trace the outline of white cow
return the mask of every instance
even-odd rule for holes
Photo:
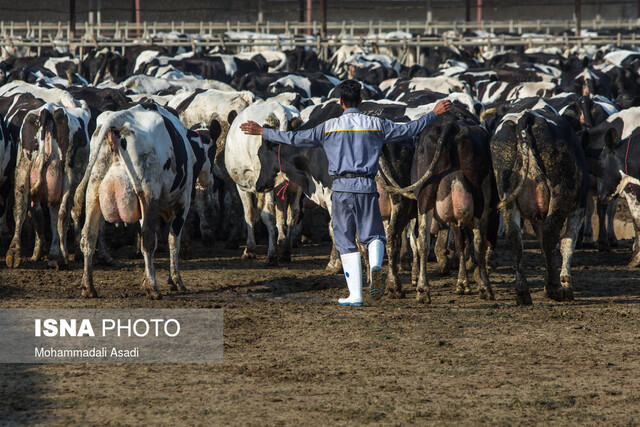
[[[92,260],[102,216],[111,223],[141,223],[141,243],[145,264],[145,275],[142,286],[151,299],[160,299],[161,295],[157,288],[153,262],[153,256],[157,245],[158,219],[159,214],[167,221],[171,221],[169,237],[170,253],[170,279],[171,290],[186,290],[181,278],[178,266],[178,257],[181,233],[188,211],[196,179],[201,186],[206,187],[212,184],[211,161],[207,155],[209,151],[197,133],[187,130],[177,118],[163,108],[153,104],[135,105],[124,111],[102,113],[98,118],[97,127],[90,144],[91,154],[88,167],[76,196],[74,210],[81,210],[84,203],[86,207],[86,219],[82,234],[81,245],[84,256],[84,272],[82,282],[82,296],[93,297],[98,295],[93,285]]]
[[[273,188],[269,188],[271,183],[261,182],[261,163],[260,159],[263,142],[260,136],[245,135],[240,129],[240,124],[250,120],[254,121],[262,125],[285,131],[295,130],[302,122],[298,110],[290,106],[286,106],[276,102],[266,102],[258,101],[242,111],[231,125],[225,146],[225,165],[230,176],[236,184],[239,191],[243,206],[247,228],[247,243],[242,259],[255,258],[255,245],[254,228],[256,220],[256,208],[261,211],[260,217],[268,229],[269,239],[267,258],[269,264],[277,264],[275,203]],[[283,237],[279,241],[288,241],[291,236]],[[254,205],[254,198],[258,201]]]

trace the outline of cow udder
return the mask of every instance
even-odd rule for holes
[[[119,165],[112,165],[100,185],[99,192],[99,201],[101,210],[104,217],[109,223],[135,223],[141,219],[141,212],[138,198],[135,193],[133,186],[123,167]]]

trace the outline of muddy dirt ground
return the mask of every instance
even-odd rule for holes
[[[542,258],[533,239],[528,241],[525,263],[535,305],[517,308],[511,284],[514,274],[504,240],[496,251],[491,274],[497,301],[487,302],[472,296],[454,296],[453,277],[440,277],[431,263],[432,305],[416,304],[412,288],[403,300],[367,301],[366,308],[342,308],[334,301],[347,292],[341,275],[327,275],[324,270],[330,248],[327,244],[298,247],[290,264],[265,268],[265,246],[260,246],[258,260],[241,261],[241,250],[225,250],[222,242],[210,247],[194,244],[194,257],[182,263],[182,275],[191,292],[170,294],[165,284],[163,301],[147,301],[138,286],[143,273],[141,260],[127,258],[130,247],[120,250],[116,267],[97,267],[95,279],[100,299],[79,299],[80,263],[63,272],[45,269],[45,262],[25,263],[17,271],[0,267],[0,308],[80,308],[219,307],[224,309],[224,362],[219,364],[119,364],[0,365],[0,419],[2,423],[109,424],[239,424],[243,425],[286,424],[476,424],[638,424],[640,419],[640,271],[625,268],[631,253],[631,241],[625,241],[610,254],[581,249],[574,258],[575,302],[558,304],[543,297]],[[160,284],[168,278],[168,254],[158,253],[156,267]],[[409,274],[402,274],[403,282],[410,289]]]

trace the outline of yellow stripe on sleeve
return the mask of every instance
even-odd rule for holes
[[[380,131],[380,129],[343,129],[341,130],[333,130],[325,131],[325,133],[345,132],[355,132],[374,131]]]

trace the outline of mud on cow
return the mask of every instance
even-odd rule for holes
[[[212,184],[210,160],[206,154],[207,150],[197,133],[187,130],[178,119],[162,107],[150,103],[137,105],[125,110],[116,112],[106,112],[99,116],[96,131],[91,140],[91,154],[88,166],[75,199],[74,210],[80,211],[85,204],[86,219],[82,232],[81,244],[84,255],[84,272],[82,282],[82,294],[85,298],[98,296],[93,284],[93,273],[92,264],[102,215],[108,222],[129,224],[140,222],[145,270],[142,286],[152,300],[162,298],[156,284],[153,258],[157,243],[159,214],[170,223],[169,241],[170,249],[170,275],[168,281],[172,290],[187,290],[181,279],[178,264],[178,257],[181,233],[195,188],[196,181],[205,188]]]
[[[489,135],[466,105],[455,101],[450,112],[439,118],[422,132],[413,157],[410,180],[413,184],[399,191],[394,182],[394,187],[384,186],[393,193],[403,193],[406,197],[408,192],[417,200],[418,230],[417,242],[418,262],[413,268],[417,275],[417,299],[421,302],[431,302],[426,268],[432,233],[438,233],[439,240],[446,235],[450,225],[453,230],[460,263],[457,284],[457,294],[471,294],[465,253],[471,252],[472,261],[477,265],[476,278],[481,298],[494,299],[493,292],[489,283],[486,265],[487,243],[490,225],[496,222],[495,213],[495,185],[490,164]],[[387,282],[389,295],[393,297],[403,296],[397,271],[390,260],[390,270]],[[405,217],[405,221],[397,223],[391,221],[389,233],[399,234],[409,218]],[[382,167],[382,175],[388,183],[391,174]],[[473,233],[472,248],[468,248],[467,233]],[[445,262],[446,254],[438,253],[439,263]],[[490,242],[495,245],[495,234]]]
[[[539,104],[538,108],[504,115],[491,140],[492,162],[500,200],[499,207],[503,213],[508,237],[515,260],[516,274],[515,285],[517,305],[532,305],[529,287],[522,268],[523,244],[520,226],[521,218],[530,220],[541,246],[546,265],[545,293],[549,298],[560,301],[574,299],[571,284],[571,260],[585,209],[589,178],[585,156],[579,141],[568,123],[551,108]],[[562,259],[562,269],[559,273],[555,257],[559,242]]]
[[[83,176],[89,154],[87,126],[90,116],[88,107],[84,103],[82,108],[65,108],[53,103],[47,103],[27,113],[21,126],[15,173],[15,184],[14,191],[15,203],[14,210],[15,232],[6,256],[6,263],[10,268],[18,267],[21,261],[21,231],[30,205],[35,222],[36,240],[32,260],[39,260],[44,254],[44,228],[41,204],[48,206],[51,220],[52,241],[48,257],[51,265],[62,269],[68,264],[68,252],[66,244],[66,234],[68,230],[74,193]],[[78,224],[76,216],[74,220],[77,230]]]
[[[269,127],[285,131],[293,130],[299,127],[302,122],[298,110],[292,107],[285,106],[277,102],[259,102],[251,105],[240,113],[231,126],[226,142],[224,155],[226,168],[230,176],[236,184],[242,201],[247,229],[247,242],[243,258],[255,258],[255,251],[256,245],[254,233],[254,228],[257,217],[256,213],[260,210],[260,216],[268,231],[269,239],[267,258],[267,262],[272,265],[277,264],[279,255],[284,261],[291,256],[287,252],[290,247],[290,235],[278,237],[279,246],[276,242],[276,208],[273,189],[278,182],[263,178],[269,174],[264,174],[260,153],[263,143],[262,137],[249,135],[245,135],[240,129],[240,124],[250,120],[254,121],[265,127]],[[272,164],[271,168],[278,168],[278,164]],[[300,207],[292,206],[293,210]],[[291,232],[294,227],[288,227]],[[281,175],[280,180],[285,180]]]

